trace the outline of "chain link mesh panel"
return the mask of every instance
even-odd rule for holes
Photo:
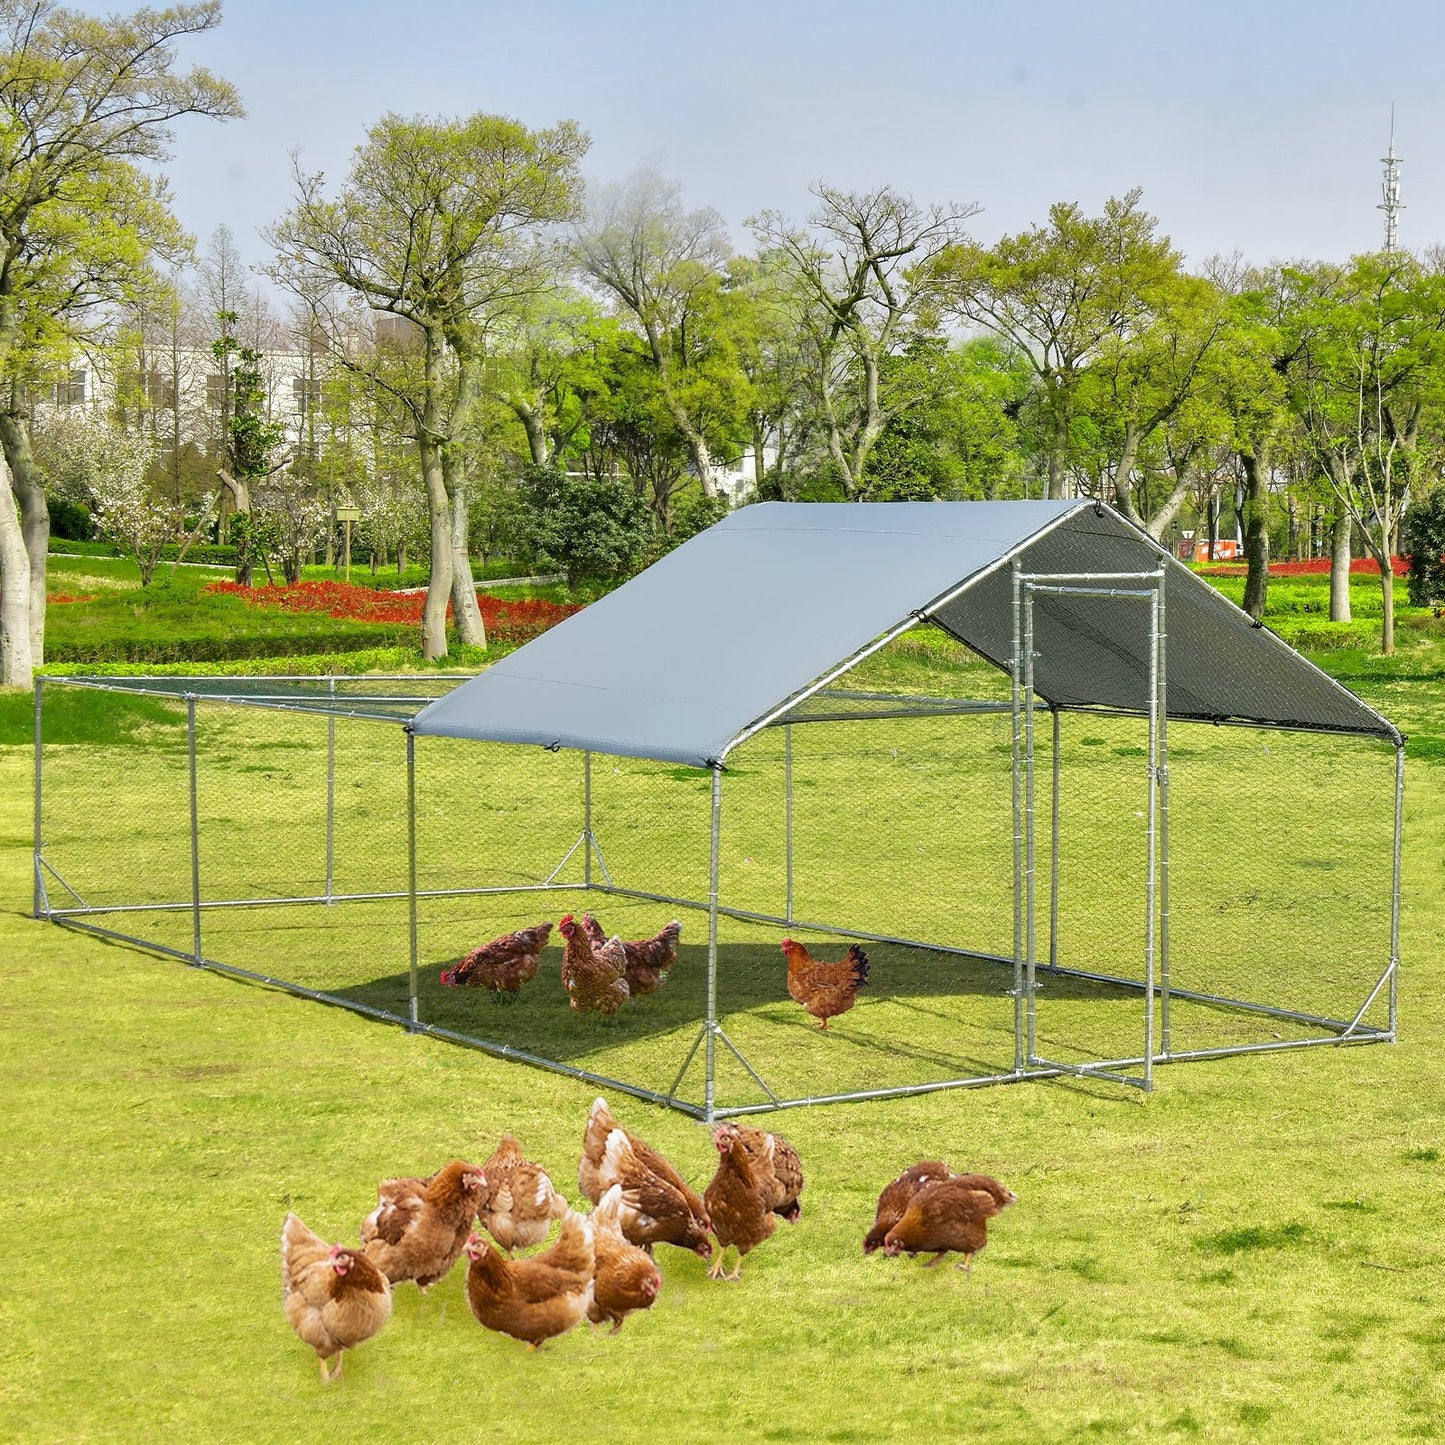
[[[749,740],[731,755],[721,786],[715,1103],[720,1109],[1011,1075],[1015,1061],[1013,716],[858,699],[877,683],[877,668],[827,702]],[[416,1012],[423,1026],[699,1107],[706,1100],[708,915],[713,775],[693,768],[426,737],[415,740]],[[1161,871],[1156,926],[1169,937],[1171,1049],[1177,1054],[1335,1036],[1356,1016],[1389,961],[1394,749],[1361,739],[1189,724],[1170,726],[1168,915]],[[404,1021],[412,1009],[407,734],[395,724],[201,699],[196,703],[196,795],[203,956]],[[1071,1066],[1143,1053],[1149,779],[1146,724],[1138,718],[1067,712],[1060,721],[1057,916],[1053,921],[1052,716],[1039,710],[1035,725],[1035,1054]],[[88,689],[81,708],[51,708],[41,750],[43,871],[49,908],[188,955],[193,947],[189,759],[183,699]],[[572,1011],[560,979],[563,939],[554,928],[534,978],[515,995],[442,985],[440,972],[490,938],[585,909],[624,940],[652,937],[673,917],[683,926],[677,960],[658,991],[629,1001],[612,1019]],[[782,939],[790,934],[826,963],[842,959],[855,934],[870,960],[869,983],[825,1031],[789,993]],[[1385,1027],[1389,992],[1382,989],[1361,1022]]]

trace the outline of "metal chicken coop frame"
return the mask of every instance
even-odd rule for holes
[[[868,640],[766,710],[744,700],[750,719],[704,755],[650,741],[583,747],[551,718],[518,729],[513,719],[456,727],[457,706],[515,676],[534,691],[540,670],[530,658],[549,638],[587,653],[595,641],[577,622],[607,628],[606,600],[441,698],[429,696],[446,678],[254,679],[67,678],[38,681],[35,705],[34,915],[134,945],[679,1109],[705,1121],[772,1109],[1066,1075],[1101,1078],[1150,1090],[1156,1064],[1330,1044],[1394,1041],[1397,1017],[1404,741],[1390,724],[1265,632],[1111,513],[1087,505],[1089,525],[1105,520],[1112,568],[1060,565],[1098,552],[1092,545],[1057,547],[1070,519],[1087,515],[1081,504],[1049,504],[1048,515],[1029,514],[1021,536],[1003,537],[986,561],[887,628],[865,616]],[[1388,957],[1353,1011],[1318,1013],[1180,984],[1171,975],[1169,721],[1366,737],[1395,748]],[[820,723],[914,717],[966,719],[992,715],[1010,720],[1013,934],[1012,954],[798,917],[794,905],[794,729]],[[708,919],[706,998],[698,1028],[669,1088],[653,1088],[425,1019],[419,1010],[419,904],[428,899],[580,890],[704,910]],[[892,1085],[790,1093],[774,1089],[724,1029],[718,1000],[719,919],[732,919],[979,960],[1010,972],[1013,1066]],[[182,700],[186,706],[190,899],[89,904],[46,856],[43,699],[54,686],[98,689]],[[203,888],[198,791],[197,711],[220,704],[326,716],[326,888],[306,895],[207,897]],[[527,743],[581,754],[581,795],[576,841],[541,880],[479,887],[430,887],[418,881],[417,742],[434,734]],[[1128,718],[1144,728],[1139,776],[1147,795],[1143,913],[1136,973],[1105,972],[1062,961],[1059,949],[1061,726],[1068,715]],[[217,910],[405,899],[408,949],[406,1013],[206,955],[202,920]],[[710,838],[706,897],[635,888],[613,880],[593,821],[593,759],[596,752],[680,762],[710,772]],[[333,872],[336,805],[337,720],[390,721],[405,734],[406,883],[402,888],[337,890]],[[722,807],[730,751],[775,729],[782,732],[786,888],[780,913],[730,905],[721,887]],[[1269,720],[1210,708],[1210,678],[1188,678],[1171,693],[1166,654],[1166,585],[1183,575],[1193,607],[1225,618],[1245,646],[1210,666],[1268,668],[1287,654],[1294,676],[1316,689],[1309,706]],[[836,687],[845,675],[905,632],[934,623],[1003,669],[1012,678],[1009,701],[905,697]],[[1046,980],[1100,987],[1137,1000],[1138,1048],[1082,1061],[1059,1057],[1039,1035],[1039,999]],[[1179,1049],[1170,1029],[1174,1007],[1185,1002],[1301,1028],[1310,1035]],[[189,947],[114,928],[114,914],[190,914]],[[734,1056],[763,1098],[735,1104],[716,1097],[720,1050]],[[700,1052],[703,1062],[703,1097],[683,1098],[682,1085]],[[994,589],[987,625],[979,628],[974,604],[983,586]],[[1383,1021],[1365,1021],[1382,994],[1389,1012]],[[561,876],[580,851],[581,881]],[[576,651],[558,671],[570,687]],[[49,895],[56,884],[71,898],[58,907]],[[847,522],[879,509],[851,506]],[[1186,653],[1200,642],[1186,629]]]

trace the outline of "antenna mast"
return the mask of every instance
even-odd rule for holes
[[[1400,200],[1399,167],[1402,159],[1394,153],[1394,107],[1392,103],[1391,116],[1390,141],[1387,157],[1381,158],[1384,168],[1384,177],[1382,187],[1382,203],[1376,208],[1385,211],[1385,232],[1384,251],[1392,254],[1398,247],[1398,213],[1403,207]]]

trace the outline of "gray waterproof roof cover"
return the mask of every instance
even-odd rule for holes
[[[416,733],[537,744],[704,766],[717,765],[741,736],[811,691],[844,662],[911,616],[927,616],[1004,668],[1012,657],[1011,558],[1028,574],[1137,572],[1166,567],[1167,699],[1170,718],[1246,721],[1396,739],[1390,723],[1241,612],[1119,515],[1088,501],[1017,501],[957,503],[809,504],[764,503],[745,507],[679,547],[641,574],[422,710],[412,723]],[[1143,712],[1148,702],[1149,608],[1139,600],[1035,594],[1036,690],[1046,702]]]

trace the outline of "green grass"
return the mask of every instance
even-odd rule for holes
[[[486,1153],[507,1128],[568,1187],[593,1088],[31,920],[29,699],[1,707],[0,896],[1,1207],[8,1225],[0,1304],[7,1368],[0,1382],[0,1433],[23,1440],[564,1440],[651,1437],[688,1440],[1273,1441],[1428,1438],[1445,1432],[1445,1329],[1438,1230],[1445,1118],[1445,773],[1425,754],[1409,758],[1400,1044],[1237,1058],[1163,1069],[1151,1097],[1100,1083],[1052,1082],[798,1111],[778,1117],[809,1173],[802,1220],[751,1254],[740,1285],[711,1284],[697,1259],[663,1249],[660,1304],[613,1340],[575,1331],[534,1355],[474,1324],[458,1271],[425,1298],[404,1286],[391,1327],[347,1362],[345,1383],[327,1389],[279,1311],[277,1233],[287,1208],[332,1238],[351,1238],[381,1176]],[[1353,967],[1355,939],[1318,931],[1355,897],[1354,852],[1377,847],[1375,805],[1350,754],[1258,750],[1175,727],[1180,956],[1241,977],[1307,964],[1312,988]],[[839,894],[816,903],[876,910],[908,847],[941,848],[914,868],[916,919],[960,909],[970,928],[1010,934],[1007,798],[959,790],[941,817],[916,801],[963,776],[929,722],[913,750],[878,746],[841,790],[820,743],[797,760],[801,857],[836,856]],[[89,877],[110,896],[189,878],[188,850],[165,823],[185,807],[183,734],[174,707],[103,700],[56,712],[47,762],[56,861],[94,859],[97,839],[115,840]],[[265,889],[321,867],[315,801],[322,759],[297,720],[207,719],[203,769],[203,877]],[[423,1001],[594,1065],[677,1063],[697,982],[696,926],[677,977],[611,1027],[559,1010],[550,972],[514,1007],[435,986],[435,968],[502,905],[425,905]],[[728,1027],[750,1051],[772,1040],[802,1084],[867,1057],[870,1033],[908,1019],[916,1054],[937,1045],[947,995],[889,985],[903,959],[878,959],[873,990],[828,1040],[800,1024],[781,990],[775,935],[729,926]],[[453,758],[422,748],[422,788],[425,858],[478,868],[500,854],[548,867],[575,837],[575,820],[544,805],[576,790],[567,759],[523,749],[515,776],[499,772],[494,751],[471,748],[462,798],[443,803],[432,768]],[[996,1173],[1019,1192],[970,1276],[860,1254],[879,1187],[921,1156]],[[395,999],[405,911],[376,904],[206,917],[208,951],[237,950],[280,973]],[[706,796],[688,770],[597,759],[598,832],[617,871],[668,858],[695,885]],[[343,725],[341,878],[376,878],[403,856],[393,728]],[[724,880],[736,897],[772,898],[781,873],[767,738],[729,781]],[[1124,725],[1091,718],[1067,757],[1073,800],[1139,769]],[[714,1157],[706,1132],[679,1116],[613,1097],[615,1111],[705,1183]],[[1379,669],[1360,688],[1421,735],[1445,706],[1445,684]],[[874,675],[946,693],[974,680],[967,659],[926,647],[878,658]],[[1108,880],[1134,864],[1115,815],[1081,815],[1070,872]],[[1046,1026],[1076,1039],[1117,1010],[1061,989],[1041,996]],[[656,918],[654,907],[596,901],[605,922],[626,932]],[[981,992],[948,1017],[986,1015],[971,1043],[992,1048],[998,1033]],[[985,721],[969,762],[1008,770]],[[1366,871],[1359,916],[1374,929],[1378,874]],[[1125,947],[1076,921],[1072,944]],[[1113,828],[1117,848],[1103,858],[1089,841]],[[901,1052],[893,1070],[930,1062]]]

